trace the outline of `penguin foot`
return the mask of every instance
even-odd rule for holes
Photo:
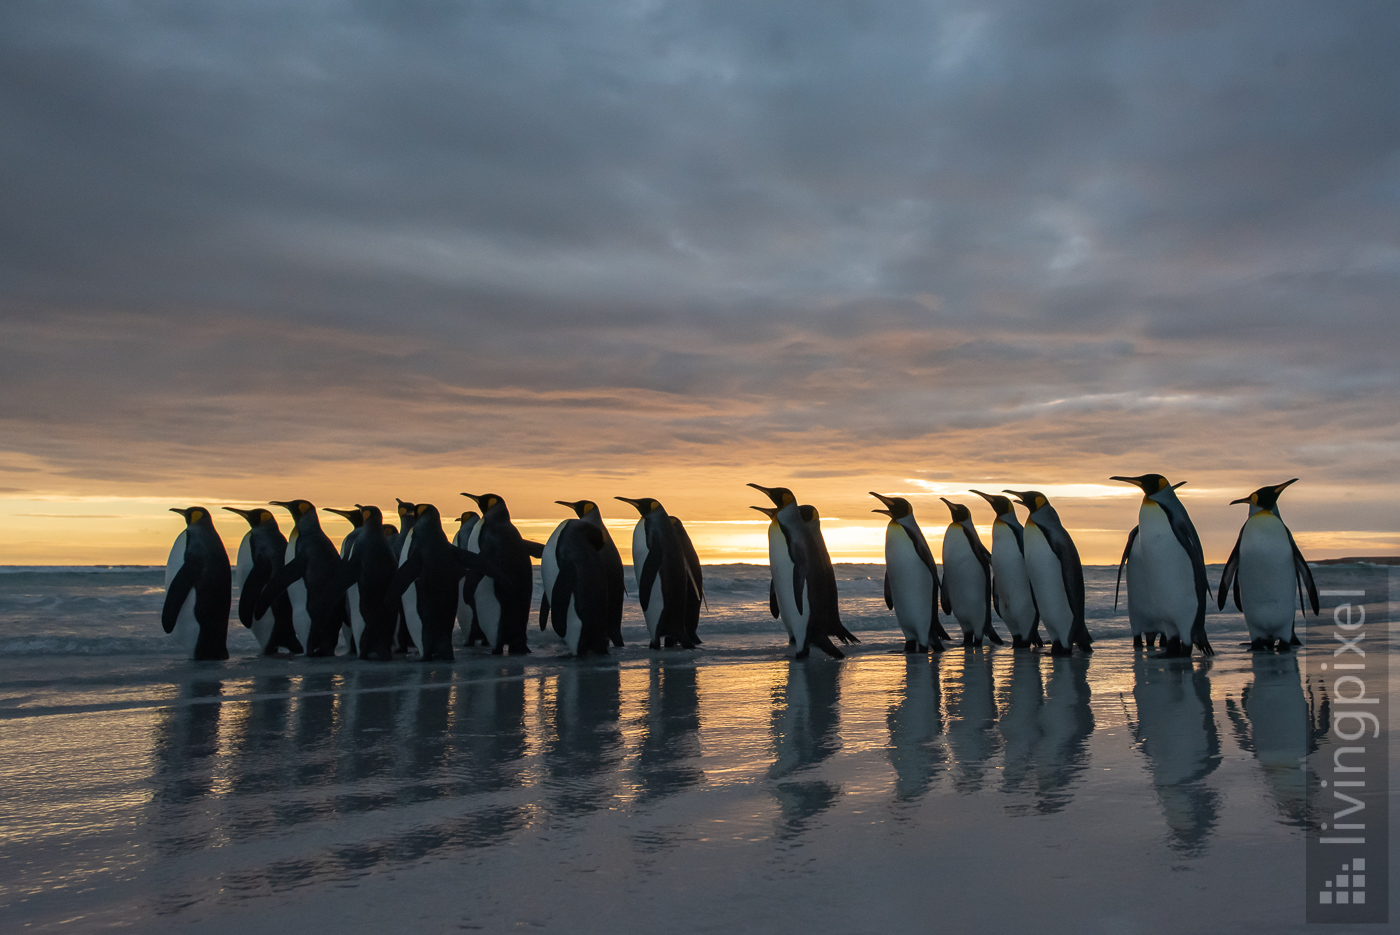
[[[1173,658],[1180,658],[1189,657],[1190,653],[1190,647],[1183,644],[1179,638],[1174,637],[1165,641],[1163,651],[1153,657],[1158,659]]]
[[[502,644],[502,646],[498,646],[492,649],[491,655],[495,656],[504,655],[505,648]]]
[[[1292,651],[1292,645],[1286,640],[1279,639],[1277,647],[1277,651],[1280,653],[1288,653]]]
[[[906,640],[904,644],[903,653],[910,654],[917,652],[917,642],[914,640]]]
[[[940,639],[934,638],[931,641],[928,647],[929,651],[934,654],[940,654],[946,650]]]
[[[1050,655],[1053,657],[1062,656],[1068,656],[1072,654],[1071,648],[1064,646],[1057,640],[1051,643]]]
[[[649,648],[652,650],[658,650],[662,648],[660,640],[654,638],[649,644]]]
[[[971,632],[966,632],[964,635],[963,647],[968,647],[972,645],[973,638]]]
[[[805,659],[809,657],[810,647],[804,647],[793,655],[793,659]]]
[[[1133,637],[1133,647],[1136,649],[1142,649],[1144,646],[1143,636],[1139,634],[1135,634]]]
[[[1029,645],[1019,634],[1013,634],[1012,639],[1012,643],[1011,645],[1013,649],[1024,648]]]

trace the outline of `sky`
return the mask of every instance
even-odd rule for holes
[[[706,561],[767,560],[760,496],[743,484],[787,485],[822,512],[836,560],[879,560],[884,524],[868,491],[908,495],[935,548],[949,517],[939,496],[968,503],[984,531],[993,517],[969,488],[1047,491],[1089,563],[1117,563],[1138,497],[1108,476],[1159,472],[1177,481],[1213,562],[1226,558],[1246,508],[1227,504],[1262,485],[1299,477],[1280,507],[1309,557],[1399,554],[1400,56],[1400,7],[1393,2],[1154,2],[1067,0],[1012,2],[263,0],[5,0],[0,22],[0,564],[161,563],[183,522],[166,508],[308,498],[322,507],[433,501],[449,516],[469,507],[459,491],[501,494],[527,535],[542,536],[567,513],[551,501],[593,498],[624,537],[631,508],[611,497],[656,497],[691,527]],[[235,546],[242,522],[229,513],[223,538]]]

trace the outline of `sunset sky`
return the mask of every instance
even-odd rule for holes
[[[458,491],[500,493],[528,536],[542,537],[565,513],[551,501],[595,498],[620,533],[636,518],[614,495],[655,497],[689,523],[707,561],[767,561],[760,495],[743,484],[787,485],[822,511],[836,559],[879,560],[884,523],[867,491],[907,495],[934,541],[949,520],[939,495],[967,502],[984,529],[992,515],[968,489],[1039,488],[1051,495],[1089,563],[1117,563],[1139,495],[1107,477],[1155,471],[1179,481],[1212,561],[1225,559],[1246,511],[1228,501],[1297,475],[1281,509],[1309,557],[1400,554],[1400,314],[1400,4],[1381,2],[740,2],[158,1],[5,0],[0,14],[0,564],[161,563],[181,525],[168,506],[246,504],[303,497],[323,506],[429,500],[451,515],[469,507]],[[220,528],[231,549],[246,527],[221,512]]]

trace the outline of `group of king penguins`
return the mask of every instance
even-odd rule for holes
[[[626,590],[621,557],[593,500],[555,501],[576,514],[558,525],[544,544],[525,539],[514,525],[503,497],[467,494],[482,512],[464,511],[450,540],[436,506],[398,500],[396,528],[375,505],[331,510],[354,527],[337,548],[322,529],[316,508],[307,500],[269,502],[292,515],[292,533],[284,537],[271,510],[224,507],[249,523],[233,571],[207,508],[171,508],[187,520],[167,562],[162,624],[196,660],[224,659],[233,583],[239,587],[238,615],[264,652],[333,656],[342,642],[363,660],[385,660],[413,651],[424,661],[453,660],[452,628],[459,623],[467,646],[485,645],[494,653],[526,653],[533,581],[531,558],[541,561],[540,629],[550,626],[575,655],[607,654],[609,645],[622,646],[621,621]],[[967,648],[1005,643],[992,624],[994,610],[1010,631],[1013,649],[1044,647],[1038,626],[1044,621],[1052,655],[1093,652],[1086,621],[1083,566],[1072,538],[1043,492],[1008,489],[997,495],[974,490],[995,511],[990,551],[983,545],[967,506],[942,498],[952,515],[942,542],[943,575],[905,498],[872,493],[886,516],[884,597],[904,636],[904,653],[940,653],[951,640],[938,611],[957,620]],[[1214,654],[1204,629],[1209,589],[1200,539],[1173,485],[1161,474],[1111,478],[1138,486],[1144,495],[1118,569],[1120,587],[1126,569],[1130,626],[1137,649],[1160,645],[1164,657]],[[1233,501],[1250,509],[1218,586],[1217,605],[1223,611],[1228,593],[1245,618],[1252,651],[1287,651],[1299,643],[1294,628],[1293,598],[1319,612],[1319,597],[1310,571],[1278,511],[1278,498],[1296,478]],[[806,658],[813,645],[836,659],[844,656],[836,644],[860,642],[841,622],[835,574],[815,506],[799,503],[790,488],[750,484],[774,504],[751,507],[769,516],[770,613],[784,625],[797,658]],[[634,581],[653,649],[696,646],[705,586],[698,555],[684,525],[655,499],[616,497],[639,511],[632,542]],[[1023,525],[1012,500],[1029,510]]]
[[[413,651],[424,661],[452,661],[454,625],[461,624],[467,646],[485,645],[495,654],[526,653],[533,584],[532,558],[540,560],[544,591],[539,610],[540,629],[551,625],[575,655],[607,654],[609,644],[623,646],[621,623],[626,589],[621,558],[593,500],[555,501],[575,512],[542,543],[525,539],[512,522],[505,500],[497,494],[466,494],[480,509],[461,513],[455,535],[449,540],[437,507],[426,503],[397,502],[398,526],[386,522],[379,506],[357,504],[353,510],[327,509],[351,522],[352,529],[337,548],[321,526],[317,508],[307,500],[269,502],[291,514],[292,532],[284,537],[270,509],[223,507],[248,522],[234,569],[205,507],[171,508],[187,521],[167,560],[162,626],[197,660],[228,659],[227,632],[234,583],[239,587],[238,617],[253,633],[264,655],[334,656],[342,644],[361,659],[385,661]],[[653,647],[695,647],[704,591],[699,557],[681,520],[668,514],[657,500],[617,497],[640,512],[633,540],[634,578]]]

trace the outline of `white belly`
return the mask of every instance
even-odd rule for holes
[[[1066,594],[1059,560],[1042,532],[1034,523],[1028,523],[1024,528],[1025,560],[1027,573],[1040,614],[1052,638],[1063,647],[1071,646],[1070,633],[1074,615]]]
[[[1144,562],[1141,535],[1135,540],[1129,554],[1125,571],[1128,613],[1131,631],[1134,635],[1140,635],[1146,632],[1157,632],[1148,624],[1145,609],[1147,583],[1144,576]]]
[[[795,638],[794,622],[800,616],[797,611],[792,589],[793,571],[793,563],[788,553],[786,542],[780,528],[776,522],[770,522],[768,534],[770,561],[770,572],[772,577],[774,593],[779,607],[780,620],[786,631]],[[805,634],[805,618],[803,631]]]
[[[1261,511],[1246,522],[1241,534],[1238,575],[1241,604],[1251,637],[1265,637],[1288,640],[1292,634],[1297,598],[1296,572],[1294,566],[1292,548],[1283,522],[1269,511]]]
[[[557,542],[564,525],[570,520],[566,520],[555,527],[545,544],[541,558],[541,578],[544,598],[552,603],[553,595],[553,590],[558,577]]]
[[[986,581],[983,567],[972,550],[963,527],[957,524],[950,524],[945,531],[943,542],[944,584],[955,616],[964,632],[980,636],[985,620],[983,611]]]
[[[311,621],[307,608],[307,592],[304,579],[298,579],[289,586],[286,592],[292,608],[294,633],[305,648],[308,644]],[[284,561],[289,563],[295,558],[298,535],[298,531],[294,526],[288,538]]]
[[[581,637],[582,623],[576,612],[576,597],[570,594],[566,616],[565,634],[564,639],[570,650],[573,654],[577,655]]]
[[[501,618],[501,608],[494,591],[494,578],[483,576],[478,583],[474,592],[479,624],[490,646],[494,649],[498,644],[498,637]]]
[[[347,590],[347,598],[349,605],[349,612],[351,623],[351,628],[357,651],[360,647],[360,644],[365,627],[365,622],[361,611],[358,584],[352,584]]]
[[[928,645],[934,610],[934,590],[932,574],[924,563],[905,529],[896,522],[887,523],[885,546],[886,571],[890,580],[890,589],[897,621],[906,640],[914,640],[920,645]]]
[[[1003,522],[998,521],[993,524],[993,541],[992,562],[994,574],[994,583],[1000,615],[1011,631],[1024,639],[1029,638],[1036,614],[1024,558],[1013,530]]]
[[[243,538],[239,546],[237,562],[234,574],[234,582],[238,590],[240,599],[244,584],[253,567],[250,530]],[[271,608],[260,617],[255,617],[251,629],[261,649],[265,649],[271,636],[274,620]]]
[[[1144,583],[1141,605],[1144,627],[1188,642],[1198,606],[1194,574],[1190,557],[1176,538],[1165,511],[1153,501],[1146,501],[1140,510],[1139,539],[1142,546],[1142,579]]]
[[[192,588],[181,606],[175,625],[170,635],[180,647],[192,656],[199,636],[199,625],[194,616],[196,593]],[[183,566],[186,546],[186,533],[182,531],[175,541],[168,559],[165,577],[166,589]]]
[[[422,638],[422,621],[419,615],[417,605],[416,583],[410,583],[402,596],[405,624],[414,645],[422,653],[424,645]]]

